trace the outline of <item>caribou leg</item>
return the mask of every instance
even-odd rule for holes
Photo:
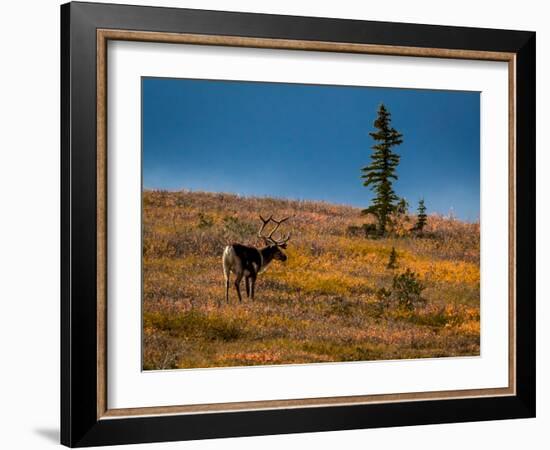
[[[247,298],[250,298],[250,278],[249,276],[245,276],[245,286]]]
[[[226,275],[225,280],[225,292],[226,302],[229,303],[229,283],[230,285],[229,275]]]
[[[251,300],[254,300],[254,294],[256,278],[255,276],[251,276],[250,279],[250,286]]]
[[[243,277],[243,275],[242,273],[237,275],[234,283],[236,291],[238,296],[239,302],[242,302],[242,298],[240,290],[240,283]]]

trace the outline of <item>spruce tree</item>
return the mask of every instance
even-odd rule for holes
[[[391,126],[391,114],[382,103],[379,107],[376,120],[374,122],[375,131],[368,134],[376,141],[372,146],[371,163],[361,169],[363,173],[361,177],[364,179],[363,185],[371,188],[375,195],[371,205],[366,209],[362,211],[367,214],[372,214],[376,216],[378,223],[378,231],[381,235],[385,234],[390,214],[395,210],[396,203],[399,199],[393,189],[393,181],[397,180],[396,169],[400,160],[400,156],[391,149],[403,143],[402,134]]]
[[[397,253],[394,247],[393,246],[390,254],[389,259],[387,266],[388,269],[395,269],[397,266]]]
[[[420,232],[422,232],[427,222],[426,207],[424,201],[424,199],[421,199],[418,204],[417,213],[418,211],[417,217],[417,221],[415,225],[414,229]]]
[[[408,213],[409,204],[407,200],[405,198],[401,198],[397,204],[396,206],[396,210],[397,214],[403,215],[407,215]]]

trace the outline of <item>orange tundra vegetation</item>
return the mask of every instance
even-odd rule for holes
[[[434,215],[429,216],[425,234],[394,233],[392,237],[369,239],[355,231],[368,219],[357,208],[320,202],[240,196],[222,193],[145,191],[143,195],[143,364],[144,370],[274,364],[285,364],[479,355],[480,321],[479,225]],[[283,231],[292,231],[285,264],[275,260],[258,278],[255,301],[249,301],[244,294],[240,304],[232,285],[229,305],[224,300],[224,285],[221,258],[225,245],[235,242],[253,245],[261,244],[256,236],[259,225],[258,214],[292,217]],[[415,273],[423,287],[422,302],[411,308],[384,299],[383,290],[391,290],[393,277],[408,270]],[[396,269],[388,269],[388,260],[393,247],[397,254]],[[405,218],[401,230],[408,226]],[[409,217],[411,227],[415,218]]]

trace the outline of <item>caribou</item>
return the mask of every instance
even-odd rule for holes
[[[247,298],[254,299],[255,286],[257,275],[265,270],[273,260],[286,261],[287,257],[282,250],[287,248],[287,243],[291,237],[291,233],[282,239],[278,239],[273,236],[283,222],[289,219],[290,216],[276,221],[271,214],[266,220],[259,214],[262,224],[258,232],[258,237],[263,241],[265,246],[259,248],[238,243],[234,243],[225,247],[222,258],[225,286],[226,302],[229,303],[229,294],[230,274],[234,272],[235,276],[234,284],[239,301],[242,302],[240,288],[240,284],[243,277],[245,278],[245,282]],[[271,221],[276,225],[267,236],[263,234],[265,228]]]

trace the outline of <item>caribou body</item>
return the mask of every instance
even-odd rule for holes
[[[290,217],[287,217],[277,221],[271,217],[265,219],[260,215],[262,223],[257,236],[264,241],[265,246],[259,248],[238,243],[234,243],[225,247],[222,258],[225,287],[226,301],[229,302],[229,294],[230,274],[234,272],[235,276],[234,285],[240,303],[242,300],[240,289],[240,284],[243,277],[245,278],[245,284],[247,297],[254,299],[255,286],[256,279],[258,274],[264,271],[273,260],[286,261],[287,257],[281,249],[286,249],[290,236],[290,232],[284,239],[277,239],[272,236],[280,225]],[[262,234],[266,225],[271,222],[275,223],[275,226],[267,236]]]

